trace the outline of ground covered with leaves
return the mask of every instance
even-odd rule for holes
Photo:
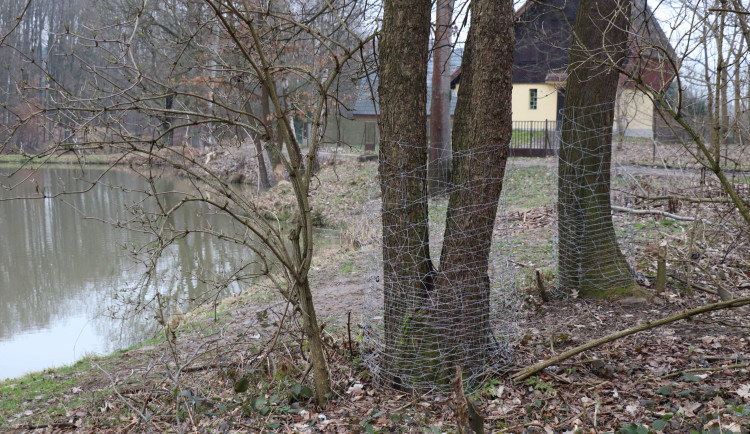
[[[736,298],[750,296],[750,254],[747,231],[722,203],[634,199],[634,191],[643,196],[678,191],[683,197],[699,192],[706,197],[722,197],[692,175],[644,172],[616,177],[613,200],[624,207],[665,211],[694,219],[680,221],[657,214],[615,213],[618,234],[640,282],[654,294],[651,298],[614,301],[591,301],[556,292],[554,270],[554,164],[548,160],[523,160],[509,170],[503,209],[504,248],[517,272],[519,297],[518,329],[508,370],[491,375],[469,395],[483,416],[487,432],[612,432],[635,433],[664,432],[726,433],[750,431],[750,307],[716,311],[622,338],[569,358],[519,383],[509,380],[513,372],[610,333],[719,301],[719,285]],[[344,239],[341,246],[317,253],[310,280],[323,329],[334,393],[325,409],[313,404],[310,367],[296,312],[270,289],[257,285],[240,294],[195,311],[154,339],[107,357],[90,357],[71,367],[45,371],[0,383],[0,431],[18,432],[456,432],[455,399],[452,395],[407,394],[374,383],[359,354],[361,301],[374,260],[371,221],[377,199],[376,163],[347,160],[327,161],[319,175],[322,187],[313,190],[312,206],[319,211],[319,225],[340,230]],[[657,246],[667,242],[669,281],[665,293],[653,293]],[[268,192],[267,207],[284,208],[283,183]],[[551,300],[543,302],[534,276],[537,268]]]

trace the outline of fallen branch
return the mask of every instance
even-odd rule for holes
[[[648,209],[644,210],[628,208],[619,206],[612,205],[611,209],[615,211],[625,212],[638,215],[658,215],[671,218],[675,220],[686,221],[693,221],[696,220],[692,217],[686,216],[682,216],[664,211],[658,210]]]
[[[634,194],[633,196],[639,199],[646,201],[676,200],[692,203],[733,203],[731,198],[722,197],[706,198],[691,197],[678,195],[651,196],[647,196]]]
[[[685,311],[675,315],[655,321],[646,323],[629,329],[612,334],[590,342],[567,351],[559,355],[521,370],[512,375],[511,379],[515,381],[521,381],[546,368],[587,350],[594,348],[606,343],[643,331],[659,327],[682,319],[686,319],[698,314],[730,308],[735,308],[750,304],[750,297],[743,297],[728,301],[711,304]]]
[[[659,378],[668,378],[676,376],[683,374],[699,372],[713,372],[722,371],[728,369],[735,369],[744,368],[750,366],[750,363],[743,363],[739,364],[727,365],[724,366],[708,368],[697,368],[674,372],[670,374],[664,375]]]
[[[675,280],[686,285],[690,284],[693,288],[706,293],[714,295],[718,295],[718,292],[711,289],[703,286],[694,282],[688,283],[687,279],[684,278],[677,274],[669,274],[669,276]]]

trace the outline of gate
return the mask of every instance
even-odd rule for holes
[[[513,121],[513,129],[510,146],[510,157],[544,157],[557,155],[560,135],[557,129],[557,121]]]

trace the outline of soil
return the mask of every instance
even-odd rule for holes
[[[510,382],[507,374],[599,337],[718,300],[716,288],[721,284],[737,297],[750,297],[750,250],[746,228],[722,205],[702,207],[701,217],[722,224],[694,227],[693,222],[665,222],[657,215],[616,214],[619,228],[632,228],[626,249],[643,284],[651,284],[655,270],[656,248],[663,239],[669,242],[671,270],[689,277],[692,289],[672,278],[665,293],[646,300],[588,301],[555,292],[552,274],[544,274],[552,299],[543,303],[532,279],[534,268],[549,269],[555,261],[548,250],[539,249],[554,237],[555,218],[551,204],[528,207],[508,207],[508,239],[523,241],[509,253],[520,278],[519,336],[515,339],[507,370],[489,378],[472,397],[490,432],[701,432],[749,432],[750,424],[750,306],[714,312],[639,333],[586,351],[519,383]],[[371,214],[379,208],[367,199],[376,198],[375,164],[345,159],[325,161],[319,177],[326,188],[315,189],[312,201],[326,225],[341,230],[345,240],[341,249],[318,252],[311,274],[316,310],[323,326],[334,392],[327,409],[316,408],[303,386],[311,383],[297,317],[283,301],[274,298],[272,289],[256,287],[234,297],[191,313],[172,339],[160,339],[101,362],[101,367],[78,375],[77,393],[93,397],[86,405],[68,409],[65,415],[35,427],[47,403],[32,401],[7,420],[14,432],[145,432],[149,431],[230,432],[455,432],[454,397],[439,395],[412,396],[373,383],[357,352],[362,298],[375,265]],[[693,171],[675,178],[669,170],[642,168],[628,176],[656,192],[675,189],[685,195],[714,187],[696,185]],[[628,194],[615,194],[615,202],[632,207],[645,207],[696,216],[695,206],[686,203],[628,202]],[[650,144],[637,143],[615,153],[615,160],[632,165],[644,163],[641,155]],[[553,168],[553,159],[514,161],[515,166]],[[696,265],[689,267],[681,260],[692,256]],[[628,193],[630,185],[617,187]]]

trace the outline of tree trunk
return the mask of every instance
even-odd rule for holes
[[[429,167],[430,187],[431,193],[438,193],[444,190],[450,177],[450,141],[451,135],[450,105],[451,95],[450,85],[451,65],[450,58],[452,50],[451,40],[454,0],[437,0],[437,6],[435,40],[433,50],[432,88],[430,122],[431,137]]]
[[[572,32],[569,66],[559,160],[558,194],[559,280],[560,288],[567,292],[579,291],[581,297],[630,296],[638,287],[618,246],[611,215],[610,186],[613,118],[618,78],[618,73],[608,66],[614,62],[621,63],[625,53],[630,2],[626,0],[581,0]]]
[[[172,127],[173,117],[168,113],[173,109],[174,97],[175,95],[170,88],[165,98],[165,112],[163,117],[162,130],[163,137],[162,141],[165,146],[169,147],[173,146],[173,132]]]
[[[381,363],[387,371],[392,373],[390,380],[395,387],[407,387],[408,378],[423,370],[419,358],[404,355],[422,353],[422,343],[417,330],[420,326],[415,314],[422,305],[427,293],[426,282],[432,269],[428,246],[426,183],[427,148],[426,139],[426,78],[428,43],[430,27],[430,0],[385,0],[379,52],[379,94],[381,111],[380,124],[380,160],[379,169],[382,198],[384,311],[384,358]]]
[[[271,113],[269,101],[269,92],[268,87],[265,83],[261,83],[261,106],[262,114],[266,136],[267,147],[272,169],[275,171],[281,164],[281,160],[278,154],[282,147],[280,139],[281,136],[275,128],[271,120]]]
[[[745,52],[744,47],[744,38],[739,38],[739,46],[735,54],[733,88],[734,92],[733,113],[734,118],[732,124],[732,138],[731,142],[735,145],[740,145],[740,135],[742,132],[741,124],[742,102],[742,68],[741,68],[743,56]]]
[[[495,354],[490,321],[490,280],[488,275],[489,257],[498,204],[507,159],[512,126],[511,113],[512,75],[514,41],[513,22],[513,7],[511,1],[477,0],[472,5],[471,25],[462,62],[462,74],[454,122],[453,141],[452,189],[449,199],[444,240],[441,254],[436,293],[436,306],[449,348],[448,358],[462,365],[464,372],[470,376],[480,372]]]
[[[305,276],[305,281],[297,283],[303,326],[303,330],[306,336],[310,351],[311,362],[313,369],[313,377],[315,385],[315,401],[320,407],[325,408],[331,391],[330,386],[329,374],[322,341],[321,329],[317,321],[316,313],[315,313],[309,280]]]

